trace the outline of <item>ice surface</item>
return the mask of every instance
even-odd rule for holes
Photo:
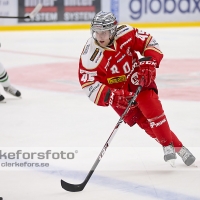
[[[1,86],[0,91],[6,98],[7,103],[0,105],[1,120],[0,131],[0,144],[1,148],[0,157],[0,195],[6,200],[33,200],[38,199],[42,200],[65,199],[75,200],[94,199],[113,199],[117,200],[126,199],[151,200],[155,199],[174,200],[195,200],[200,199],[199,181],[200,177],[200,89],[200,28],[191,28],[173,29],[145,29],[156,37],[165,56],[161,65],[157,72],[157,79],[160,97],[171,128],[181,140],[196,156],[196,164],[190,167],[185,166],[179,156],[176,162],[176,168],[170,167],[163,159],[163,151],[160,145],[153,140],[136,126],[130,128],[123,123],[90,180],[83,191],[79,193],[72,193],[64,191],[60,185],[60,179],[73,183],[82,183],[108,138],[119,118],[111,108],[98,107],[89,101],[79,86],[77,77],[78,59],[83,47],[90,35],[90,31],[54,31],[0,32],[1,47],[0,52],[0,60],[7,70],[11,81],[22,93],[22,98],[18,99],[4,92]],[[56,152],[64,151],[73,153],[74,159],[35,159],[31,160],[23,159],[4,159],[3,152],[15,152],[18,150],[25,152],[45,152],[49,150]],[[5,162],[10,163],[21,162],[36,163],[49,163],[50,167],[2,167]]]

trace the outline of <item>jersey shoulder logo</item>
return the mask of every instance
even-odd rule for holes
[[[129,25],[122,25],[117,27],[117,32],[116,37],[118,38],[126,34],[132,30],[134,29]]]
[[[90,59],[91,61],[95,61],[94,60],[99,52],[100,51],[99,48],[96,48]]]
[[[122,26],[117,27],[117,31],[118,31],[128,26],[124,25],[120,25]]]
[[[90,45],[91,44],[87,44],[84,48],[82,54],[82,55],[86,55],[88,52]]]

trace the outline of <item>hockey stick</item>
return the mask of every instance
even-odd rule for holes
[[[41,9],[42,8],[42,4],[38,3],[40,4],[37,4],[37,5],[29,15],[27,16],[21,17],[23,16],[0,16],[0,18],[14,18],[23,19],[30,18],[28,19],[33,19],[36,15]]]
[[[85,179],[81,184],[71,184],[66,182],[61,179],[61,185],[63,189],[71,192],[75,192],[82,191],[86,185],[93,173],[100,161],[104,155],[107,148],[109,146],[117,131],[129,109],[133,102],[134,104],[135,100],[140,92],[142,88],[143,84],[143,77],[134,95],[129,103],[127,107],[122,115],[114,128],[114,129],[108,139],[100,153],[92,167]]]

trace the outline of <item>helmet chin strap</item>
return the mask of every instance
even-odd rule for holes
[[[106,46],[111,46],[112,45],[114,41],[114,36],[111,40],[109,37],[110,41],[109,44]]]
[[[111,46],[113,44],[116,34],[116,30],[115,33],[114,32],[111,36],[113,37],[109,38],[110,40],[109,44],[106,46]]]

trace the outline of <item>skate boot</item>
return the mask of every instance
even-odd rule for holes
[[[18,97],[22,96],[21,95],[20,91],[16,89],[12,86],[11,85],[7,87],[4,87],[4,90],[8,93],[9,93],[14,96]]]
[[[192,165],[194,163],[195,159],[196,159],[193,155],[187,148],[183,146],[180,150],[181,151],[177,152],[178,154],[182,159],[184,163],[188,166]]]
[[[0,102],[5,102],[5,100],[4,96],[0,94]]]
[[[163,146],[164,155],[164,159],[167,163],[168,161],[173,168],[175,165],[175,159],[177,158],[176,155],[174,147],[171,143],[170,145],[166,146]]]

